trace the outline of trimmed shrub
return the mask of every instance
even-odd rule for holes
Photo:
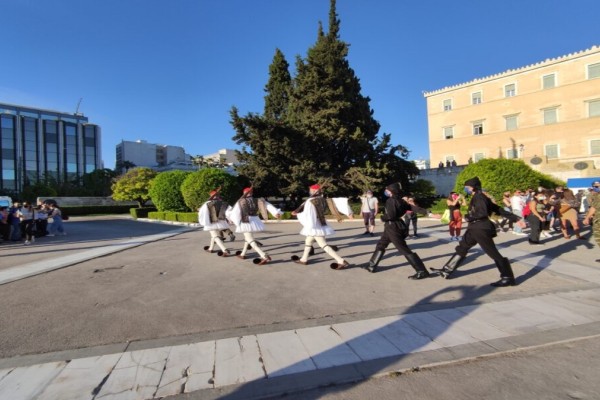
[[[160,211],[156,211],[154,212],[150,212],[148,213],[148,217],[149,219],[162,220],[166,220],[165,213],[166,215],[166,212]]]
[[[144,207],[142,208],[130,208],[129,211],[133,218],[137,219],[138,218],[148,218],[148,213],[150,212],[157,211],[155,207]]]
[[[482,187],[488,191],[494,198],[501,199],[504,191],[513,191],[517,189],[537,188],[538,186],[542,186],[546,188],[553,188],[559,185],[564,185],[564,182],[534,170],[527,165],[522,160],[508,159],[483,159],[475,163],[469,165],[458,175],[454,190],[457,192],[463,192],[465,181],[474,177],[478,176],[482,183]]]
[[[159,211],[189,211],[189,208],[187,207],[181,192],[181,185],[189,174],[189,172],[176,170],[172,171],[167,171],[159,173],[152,181],[149,192],[152,202]]]
[[[219,169],[213,168],[205,168],[198,171],[194,172],[188,174],[181,186],[181,190],[185,203],[190,210],[196,211],[208,198],[210,192],[218,187],[222,187],[220,193],[224,200],[230,204],[234,204],[241,195],[241,189],[235,177]]]
[[[179,212],[181,213],[177,213],[177,221],[181,222],[190,223],[198,223],[198,213],[193,213],[191,212],[187,213]]]

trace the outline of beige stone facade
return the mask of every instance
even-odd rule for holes
[[[593,176],[600,176],[600,47],[595,46],[587,50],[501,73],[454,86],[424,93],[427,103],[431,168],[437,167],[439,162],[455,161],[459,166],[484,158],[520,158],[534,168],[562,179]]]

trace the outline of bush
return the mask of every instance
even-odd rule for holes
[[[522,160],[508,159],[484,159],[469,165],[458,175],[454,190],[457,192],[462,192],[464,188],[464,182],[476,176],[481,180],[483,186],[495,199],[501,199],[504,191],[513,191],[517,189],[537,188],[538,186],[542,186],[546,188],[553,188],[559,185],[564,185],[564,182],[534,170],[525,164]]]
[[[186,213],[180,212],[181,213],[177,213],[177,221],[181,222],[190,223],[198,223],[198,215],[197,213],[187,212]]]
[[[152,181],[149,192],[152,202],[159,211],[187,211],[191,210],[187,207],[181,192],[181,185],[189,174],[189,172],[176,170],[172,171],[167,171],[159,173]]]
[[[157,211],[155,207],[143,207],[141,208],[130,208],[129,211],[133,218],[137,219],[138,218],[148,218],[148,213],[151,212]]]
[[[150,212],[148,213],[148,217],[149,219],[160,220],[166,220],[165,214],[167,213],[165,212],[160,211],[156,211],[154,212]]]
[[[196,211],[209,198],[209,192],[221,186],[221,195],[226,202],[233,205],[241,195],[241,189],[235,177],[219,169],[213,168],[205,168],[198,171],[194,172],[188,174],[181,186],[181,190],[185,203],[190,210]]]

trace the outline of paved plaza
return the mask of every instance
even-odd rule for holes
[[[560,234],[546,240],[544,246],[531,247],[525,238],[501,232],[497,239],[501,253],[512,261],[518,286],[498,289],[488,285],[499,277],[492,261],[476,247],[450,281],[435,277],[418,281],[406,279],[414,271],[391,247],[375,275],[356,267],[369,259],[378,237],[364,236],[361,221],[333,222],[337,234],[330,241],[354,267],[339,272],[329,269],[330,258],[318,248],[307,266],[291,263],[290,256],[302,252],[303,243],[298,222],[271,222],[258,237],[274,261],[261,267],[235,257],[222,258],[202,251],[209,235],[197,228],[132,220],[126,217],[75,217],[65,224],[68,235],[40,239],[31,246],[1,245],[0,256],[0,399],[147,399],[171,396],[175,399],[245,399],[275,396],[330,385],[358,385],[365,380],[400,372],[600,336],[600,262],[600,252],[586,230],[586,240],[564,240]],[[445,227],[435,220],[420,220],[420,237],[407,241],[428,267],[440,268],[454,250]],[[225,244],[234,251],[242,248],[241,237]]]

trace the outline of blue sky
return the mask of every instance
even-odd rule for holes
[[[235,104],[241,113],[262,112],[269,65],[277,48],[281,49],[292,67],[298,54],[302,57],[315,42],[319,20],[327,27],[330,0],[0,0],[0,36],[2,43],[0,62],[0,102],[73,112],[83,97],[79,110],[102,128],[102,153],[106,168],[114,168],[116,144],[123,140],[141,139],[156,143],[183,146],[189,154],[208,154],[223,148],[236,148],[231,139],[234,133],[229,122],[229,111]],[[422,0],[337,0],[337,10],[341,25],[340,38],[350,44],[349,62],[361,82],[363,95],[370,97],[374,116],[381,124],[381,132],[391,133],[394,144],[402,144],[411,150],[410,159],[428,158],[426,103],[422,93],[600,45],[600,0]]]

